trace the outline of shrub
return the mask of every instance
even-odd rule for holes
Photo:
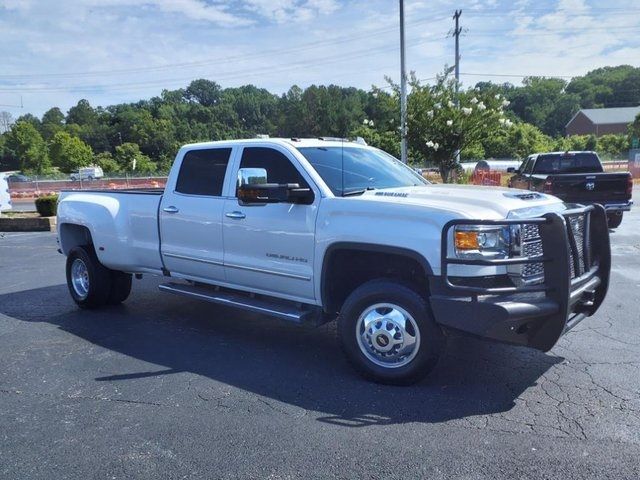
[[[40,197],[35,200],[36,209],[39,214],[44,217],[55,216],[57,213],[57,209],[58,195],[49,195]]]

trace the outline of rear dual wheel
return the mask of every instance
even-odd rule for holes
[[[80,246],[72,248],[67,257],[66,272],[68,288],[73,299],[80,308],[91,309],[99,308],[107,304],[114,305],[123,302],[130,295],[132,279],[131,275],[123,272],[111,270],[100,263],[92,246]]]

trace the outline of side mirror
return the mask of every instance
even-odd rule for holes
[[[266,169],[260,168],[241,168],[238,172],[238,186],[239,188],[258,185],[267,184],[267,173]]]
[[[285,184],[267,183],[267,173],[265,169],[259,168],[244,168],[239,170],[238,175],[238,180],[237,197],[241,205],[263,205],[269,203],[284,203],[311,204],[314,200],[314,196],[313,191],[309,188],[301,188],[298,183],[292,184]]]
[[[515,173],[518,171],[513,167],[508,167],[507,169],[507,173]]]

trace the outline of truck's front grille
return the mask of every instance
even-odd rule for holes
[[[569,255],[570,259],[571,279],[580,276],[589,268],[588,262],[590,246],[590,240],[584,226],[590,212],[583,214],[572,215],[566,218],[569,231],[568,232],[571,241],[571,236],[575,241],[575,245],[570,241]],[[585,234],[588,237],[585,239]]]
[[[523,264],[522,271],[522,276],[524,281],[529,282],[534,279],[543,276],[544,272],[544,267],[542,263]],[[522,247],[522,256],[529,257],[529,258],[542,257],[543,253],[542,242],[538,237],[538,239],[524,243]]]
[[[538,224],[521,224],[517,230],[516,239],[516,246],[519,256],[531,258],[542,257],[543,255],[542,241],[540,236]],[[542,283],[544,280],[544,264],[541,262],[515,266],[509,269],[513,279],[518,284],[531,284]]]
[[[540,238],[538,225],[534,224],[523,224],[521,228],[522,241],[524,242],[536,240],[539,240]]]
[[[575,278],[585,273],[589,268],[590,239],[585,237],[585,225],[588,221],[589,212],[565,217],[568,231],[569,245],[570,268],[571,278]],[[544,253],[538,225],[532,224],[523,224],[520,228],[516,241],[520,256],[531,258],[542,257]],[[511,271],[517,275],[515,279],[518,284],[532,284],[544,282],[544,264],[542,262],[521,265]],[[570,240],[574,238],[575,244]]]

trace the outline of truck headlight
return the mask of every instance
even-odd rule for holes
[[[463,258],[505,258],[509,256],[510,250],[511,238],[509,226],[501,226],[466,225],[456,226],[454,233],[454,244],[456,256]]]

